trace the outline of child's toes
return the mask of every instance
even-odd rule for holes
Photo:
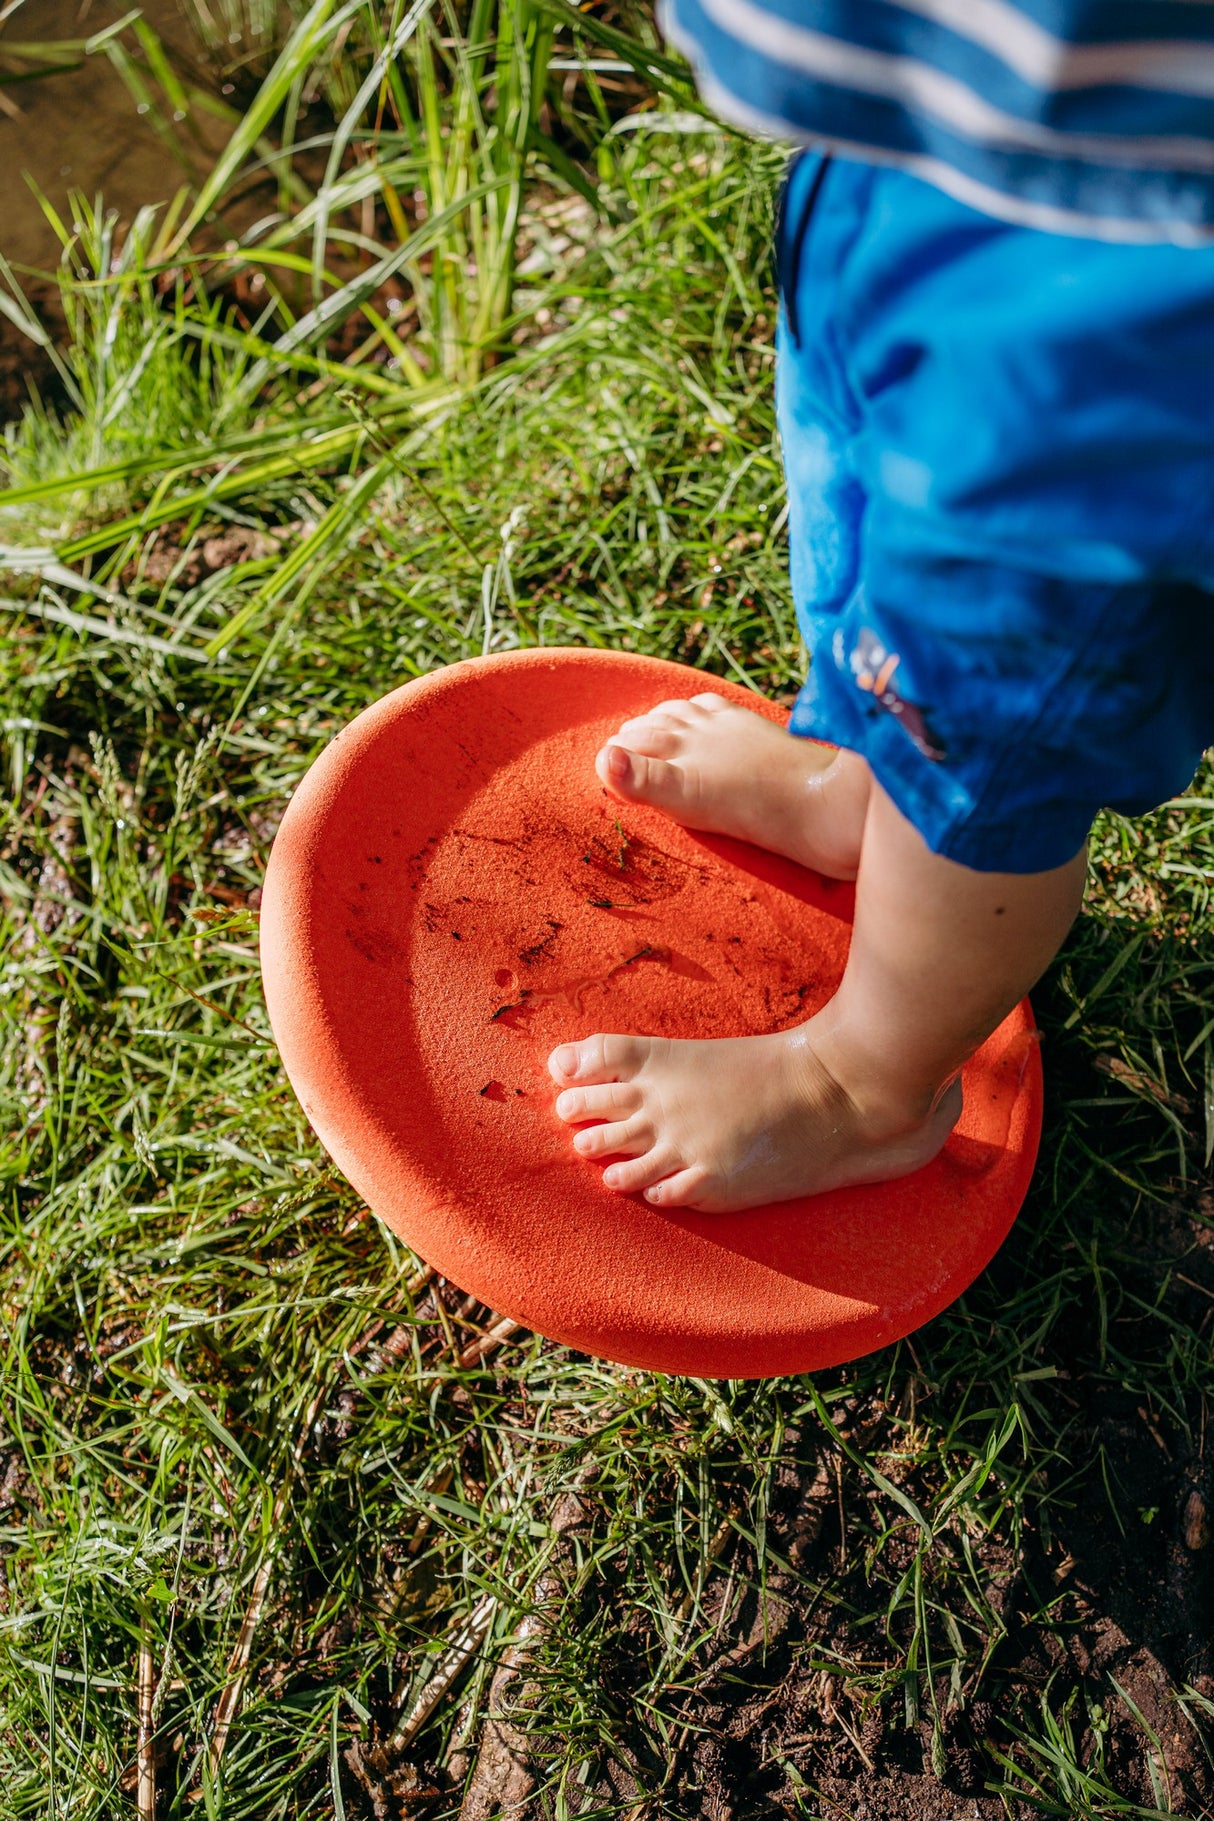
[[[693,1166],[657,1181],[645,1190],[645,1198],[653,1205],[664,1207],[681,1207],[696,1206],[708,1187],[709,1179],[707,1172],[697,1166]]]
[[[670,1149],[659,1145],[639,1156],[625,1161],[611,1163],[603,1172],[602,1180],[605,1186],[614,1191],[628,1193],[643,1191],[678,1169],[679,1159]]]
[[[597,1033],[579,1042],[560,1045],[548,1057],[549,1073],[562,1086],[588,1086],[628,1079],[637,1072],[644,1060],[645,1048],[643,1041],[622,1036]]]
[[[664,759],[644,755],[610,742],[596,757],[596,772],[603,784],[619,795],[644,801],[657,807],[677,811],[685,797],[685,784],[680,768]]]
[[[665,720],[647,718],[624,723],[612,737],[608,745],[617,744],[630,751],[652,757],[668,758],[677,752],[686,739],[687,728],[675,725]]]
[[[650,1150],[653,1143],[653,1130],[648,1121],[636,1117],[632,1119],[590,1126],[578,1131],[573,1138],[574,1149],[583,1157],[594,1159],[610,1156],[636,1157]]]
[[[710,713],[715,713],[729,708],[733,705],[726,701],[724,697],[714,692],[702,692],[689,699],[691,704]]]
[[[647,712],[646,718],[660,717],[670,724],[680,726],[685,726],[696,718],[689,699],[677,698],[666,700],[657,704]]]
[[[640,1091],[630,1082],[611,1082],[600,1086],[567,1089],[558,1095],[555,1104],[555,1112],[564,1122],[574,1124],[585,1121],[626,1117],[636,1111],[640,1103]]]

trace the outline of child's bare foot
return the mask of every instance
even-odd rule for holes
[[[691,1041],[598,1034],[557,1048],[549,1058],[549,1071],[563,1090],[556,1099],[557,1114],[568,1124],[585,1126],[572,1141],[583,1158],[614,1158],[602,1175],[606,1186],[624,1193],[644,1192],[647,1201],[663,1207],[690,1207],[711,1212],[735,1211],[852,1184],[893,1179],[919,1169],[941,1149],[961,1110],[961,1091],[956,1081],[934,1101],[926,1094],[913,1107],[880,1101],[864,1087],[865,1070],[840,1067],[841,1051],[828,1013],[790,1030],[753,1037]]]
[[[709,692],[684,700],[665,701],[641,717],[625,722],[596,758],[598,778],[619,797],[654,805],[685,826],[742,839],[835,878],[855,879],[871,779],[866,763],[857,756],[793,736],[761,716]]]

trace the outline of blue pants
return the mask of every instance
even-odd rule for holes
[[[1187,787],[1214,727],[1214,249],[1118,245],[1018,228],[984,216],[900,171],[805,152],[792,162],[777,235],[781,296],[776,391],[788,486],[792,583],[811,671],[793,709],[792,730],[856,750],[933,850],[979,871],[1036,872],[1066,863],[1078,850],[1099,807],[1138,815]]]

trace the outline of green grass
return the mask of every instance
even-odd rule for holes
[[[507,258],[510,308],[443,356],[429,291],[414,325],[425,372],[352,357],[315,329],[282,349],[289,300],[269,290],[262,328],[210,255],[181,253],[149,218],[118,253],[92,221],[71,252],[65,418],[35,412],[9,432],[0,531],[11,551],[0,674],[4,754],[0,1297],[0,1816],[114,1817],[157,1814],[271,1818],[372,1813],[348,1753],[355,1746],[388,1814],[455,1815],[505,1738],[530,1759],[529,1815],[699,1816],[715,1783],[741,1815],[838,1815],[869,1759],[938,1813],[1081,1816],[1196,1814],[1214,1689],[1193,1639],[1213,1609],[1206,1559],[1176,1541],[1188,1492],[1205,1487],[1214,1277],[1214,961],[1209,943],[1214,801],[1208,782],[1141,825],[1102,824],[1086,912],[1039,996],[1051,1100],[1041,1165],[1025,1214],[992,1271],[926,1331],[844,1371],[758,1384],[683,1381],[607,1367],[520,1332],[481,1348],[494,1314],[435,1288],[325,1162],[278,1067],[258,989],[255,896],[277,817],[312,757],[367,700],[439,663],[518,644],[591,643],[678,657],[782,695],[798,681],[772,409],[771,155],[713,133],[611,132],[606,121],[584,163],[594,199],[533,162]]]

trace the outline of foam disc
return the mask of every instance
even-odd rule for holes
[[[438,671],[379,700],[334,739],[300,784],[275,841],[263,892],[260,947],[270,1019],[287,1073],[321,1142],[371,1208],[436,1270],[498,1311],[575,1348],[633,1366],[722,1378],[794,1373],[841,1363],[902,1336],[943,1309],[987,1264],[1017,1214],[1033,1168],[1041,1122],[1041,1070],[1031,1010],[1023,1003],[965,1068],[963,1117],[940,1157],[911,1177],[731,1215],[662,1210],[603,1188],[600,1165],[578,1158],[557,1115],[545,1057],[558,1042],[601,1031],[703,1037],[774,1031],[802,1020],[831,996],[844,970],[854,891],[743,844],[687,832],[649,808],[622,805],[598,784],[592,757],[621,721],[663,700],[712,690],[781,721],[781,711],[741,688],[682,666],[626,654],[559,649],[498,654]]]

